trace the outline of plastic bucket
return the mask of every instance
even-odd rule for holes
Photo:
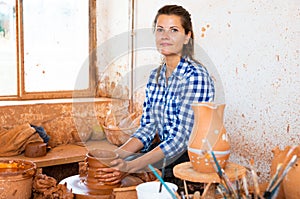
[[[158,181],[154,181],[152,182],[148,182],[140,184],[136,187],[136,188],[138,199],[172,199],[172,197],[171,195],[163,185],[162,184],[162,189],[160,193],[159,192],[160,182]],[[177,191],[178,187],[178,186],[172,183],[166,182],[167,186],[175,193]]]

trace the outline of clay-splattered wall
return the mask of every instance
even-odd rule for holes
[[[217,102],[226,103],[225,118],[225,124],[231,139],[232,152],[230,160],[249,167],[249,159],[255,160],[255,166],[261,174],[260,181],[268,181],[272,151],[276,145],[283,149],[286,145],[295,145],[300,143],[300,100],[299,35],[299,0],[283,0],[264,1],[256,0],[232,1],[209,0],[203,1],[185,0],[159,1],[135,0],[135,8],[135,50],[134,65],[136,74],[134,78],[137,87],[145,84],[149,71],[159,63],[160,59],[155,49],[151,34],[142,34],[142,29],[151,30],[152,22],[158,8],[165,4],[180,4],[191,12],[195,33],[196,55],[208,68],[214,77],[217,87]],[[100,19],[98,33],[102,39],[99,45],[104,41],[113,45],[109,46],[119,48],[121,44],[129,42],[120,35],[130,32],[130,1],[109,0],[111,1],[102,1],[99,15]],[[120,62],[125,69],[129,70],[131,62],[129,58],[120,60],[115,56],[114,63]],[[110,51],[104,57],[114,51],[109,47]],[[117,38],[121,36],[115,41],[110,38]],[[145,40],[150,43],[144,44]]]
[[[100,102],[72,103],[56,103],[34,104],[25,105],[5,106],[0,106],[0,127],[9,129],[21,124],[28,123],[44,127],[48,135],[51,135],[50,144],[53,147],[61,144],[65,144],[88,140],[92,135],[93,130],[96,126],[104,123],[111,101],[109,100]]]

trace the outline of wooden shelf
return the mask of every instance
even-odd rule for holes
[[[117,148],[118,147],[112,144],[111,144],[106,140],[103,140],[99,141],[90,141],[82,145],[71,144],[63,145],[58,146],[53,148],[48,152],[46,156],[34,158],[25,157],[23,154],[17,156],[5,157],[0,157],[0,160],[5,160],[10,159],[8,160],[17,159],[33,161],[35,164],[36,162],[37,167],[44,167],[58,165],[84,161],[87,152],[92,149],[98,149],[113,150]]]

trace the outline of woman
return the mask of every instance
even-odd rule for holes
[[[194,37],[190,15],[183,7],[175,5],[168,5],[159,9],[154,21],[154,27],[157,49],[163,55],[164,59],[162,64],[151,72],[146,88],[146,97],[143,106],[143,112],[140,127],[127,142],[115,151],[122,157],[116,160],[111,163],[112,167],[100,170],[109,173],[102,176],[104,181],[119,182],[125,172],[137,172],[146,168],[148,164],[154,164],[166,158],[169,162],[183,156],[178,160],[188,161],[188,157],[186,152],[188,140],[192,130],[194,118],[191,106],[192,102],[211,102],[214,98],[214,84],[206,69],[200,63],[193,59],[194,47],[193,41]],[[138,152],[143,152],[142,155],[132,160],[123,160],[127,157]],[[158,135],[160,143],[152,143],[156,135]]]

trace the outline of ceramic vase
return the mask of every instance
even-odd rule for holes
[[[205,173],[209,173],[216,172],[215,168],[216,164],[213,158],[211,151],[213,152],[220,167],[224,168],[228,159],[230,155],[230,146],[229,141],[224,124],[223,119],[225,104],[218,104],[207,102],[198,102],[191,105],[194,112],[194,123],[188,145],[188,152],[189,158],[194,170]]]

